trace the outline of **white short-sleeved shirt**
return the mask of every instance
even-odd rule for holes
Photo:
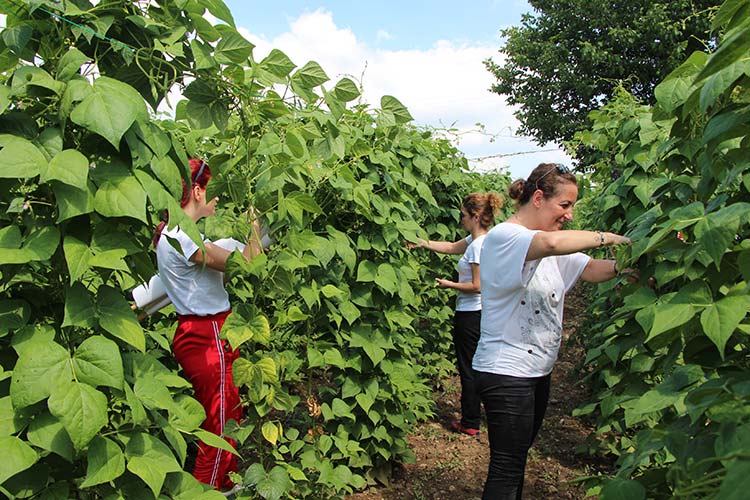
[[[467,244],[467,248],[459,260],[457,265],[458,271],[458,283],[471,283],[473,279],[472,272],[472,265],[476,264],[480,265],[480,255],[482,246],[486,235],[481,235],[474,240],[470,234],[466,239]],[[481,298],[481,293],[468,293],[457,290],[456,311],[476,311],[482,309]]]
[[[481,334],[473,361],[473,369],[480,371],[519,377],[540,377],[550,373],[557,358],[561,339],[564,295],[577,281],[591,258],[581,253],[559,256],[552,256],[526,262],[526,257],[532,238],[537,231],[530,230],[520,225],[506,222],[496,226],[487,235],[482,249],[480,275],[482,286],[482,305]]]
[[[200,247],[185,233],[176,227],[169,230],[165,228],[158,242],[156,250],[159,273],[164,285],[167,295],[172,302],[178,314],[185,315],[212,315],[228,310],[230,306],[229,298],[223,284],[223,273],[188,260]],[[180,243],[183,253],[179,253],[170,243],[167,237],[171,237]]]

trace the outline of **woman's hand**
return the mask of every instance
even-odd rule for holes
[[[609,232],[605,232],[600,234],[602,234],[604,238],[604,245],[612,246],[621,245],[623,244],[628,245],[632,244],[631,240],[628,237]]]
[[[435,280],[439,288],[452,288],[451,284],[452,285],[454,285],[454,282],[444,279],[440,278],[436,278]]]
[[[408,250],[412,250],[418,248],[424,248],[427,246],[427,242],[424,239],[420,239],[415,243],[407,241],[404,241],[404,245]]]

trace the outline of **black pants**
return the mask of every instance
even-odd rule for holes
[[[541,426],[548,402],[550,387],[550,375],[534,378],[523,378],[480,372],[476,372],[476,383],[486,412],[491,455],[488,475],[483,494],[483,500],[521,500],[525,467],[528,452]]]
[[[480,334],[481,311],[456,311],[454,317],[454,327],[453,334],[454,346],[461,385],[461,422],[464,427],[476,429],[480,428],[480,413],[481,403],[475,381],[475,373],[472,367],[472,362],[477,346]]]

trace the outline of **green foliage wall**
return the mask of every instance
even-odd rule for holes
[[[629,234],[634,244],[619,255],[620,264],[638,268],[640,282],[603,286],[604,296],[597,302],[587,358],[593,379],[599,390],[593,402],[578,412],[596,416],[599,444],[618,457],[616,479],[604,483],[599,498],[741,498],[746,495],[750,468],[750,415],[747,402],[750,397],[750,365],[748,355],[750,327],[750,133],[750,1],[726,1],[714,19],[714,29],[724,31],[721,41],[713,53],[695,52],[655,88],[656,106],[649,108],[624,92],[602,109],[593,113],[594,127],[578,136],[582,143],[608,155],[610,162],[599,164],[595,176],[603,188],[598,200],[596,228]]]
[[[502,190],[508,177],[467,174],[465,158],[447,141],[410,125],[411,115],[397,99],[386,95],[376,110],[357,101],[361,90],[347,77],[324,89],[328,76],[315,61],[299,67],[276,49],[260,62],[253,59],[253,46],[236,32],[231,14],[220,0],[91,3],[80,1],[1,1],[0,10],[8,19],[0,43],[0,323],[0,488],[4,496],[22,498],[223,498],[182,471],[196,438],[225,447],[220,439],[198,429],[204,415],[168,351],[175,319],[168,309],[139,325],[127,302],[127,292],[155,272],[150,236],[164,209],[196,240],[199,234],[244,238],[249,228],[245,214],[252,205],[261,213],[277,242],[268,253],[248,263],[232,255],[226,275],[235,308],[222,333],[242,353],[233,370],[247,407],[247,419],[231,428],[243,461],[244,498],[336,498],[377,479],[387,482],[392,465],[412,458],[404,436],[415,422],[431,414],[430,376],[445,374],[451,306],[448,295],[434,288],[432,273],[452,274],[453,260],[405,251],[403,239],[458,239],[458,203],[469,190]],[[223,197],[218,216],[197,227],[182,215],[177,202],[188,156],[207,157],[214,175],[207,189]],[[175,84],[183,93],[174,120],[155,119],[154,110]],[[214,27],[203,19],[207,11],[220,20]]]

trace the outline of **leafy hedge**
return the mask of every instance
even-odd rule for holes
[[[259,62],[252,57],[253,46],[236,31],[232,16],[221,0],[180,0],[160,2],[69,2],[2,0],[0,10],[8,19],[0,40],[0,207],[0,450],[0,492],[16,498],[223,498],[182,472],[196,438],[224,446],[222,440],[199,429],[204,414],[168,351],[176,317],[167,309],[140,325],[127,301],[128,291],[156,272],[149,237],[164,208],[191,235],[244,237],[249,228],[244,214],[252,205],[261,212],[276,241],[269,253],[248,263],[232,255],[227,271],[234,309],[222,333],[242,354],[233,369],[247,407],[246,419],[230,429],[241,445],[246,498],[335,498],[375,480],[388,481],[392,465],[412,458],[404,437],[414,423],[431,415],[430,376],[446,373],[451,305],[445,293],[433,287],[433,273],[453,273],[453,260],[405,251],[401,241],[420,237],[455,239],[461,195],[473,190],[503,189],[507,176],[469,174],[464,157],[440,134],[412,126],[409,112],[395,97],[383,96],[379,110],[360,103],[358,84],[344,77],[326,91],[327,74],[313,61],[299,67],[277,49]],[[214,175],[207,189],[223,197],[217,216],[196,227],[177,206],[188,156],[207,157]],[[172,119],[157,118],[154,111],[175,85],[184,94]],[[216,26],[204,21],[206,11],[220,20]]]
[[[599,498],[744,498],[750,486],[750,416],[747,403],[750,396],[750,319],[750,126],[750,1],[728,0],[714,17],[714,30],[724,29],[721,41],[712,53],[697,52],[656,87],[657,104],[651,109],[624,93],[593,115],[594,127],[578,137],[585,144],[607,155],[611,163],[599,163],[594,178],[602,188],[599,198],[597,227],[630,234],[634,245],[618,256],[622,264],[638,267],[640,283],[603,286],[604,296],[594,305],[595,321],[586,360],[599,391],[593,402],[578,411],[596,416],[599,444],[618,457],[616,478],[604,483]]]

